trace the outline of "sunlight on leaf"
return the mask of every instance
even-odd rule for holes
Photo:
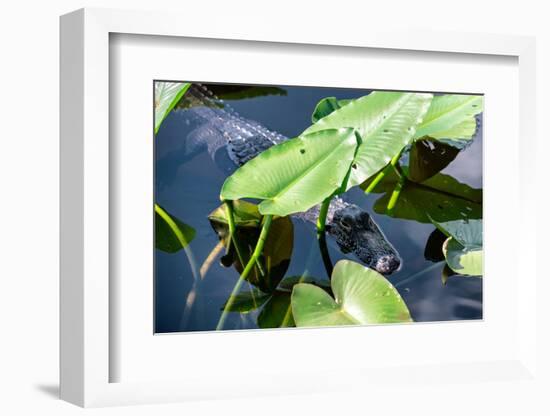
[[[462,220],[440,223],[433,221],[434,225],[449,237],[444,243],[442,249],[446,259],[447,265],[456,273],[463,275],[481,276],[483,272],[483,229],[481,220],[472,220],[466,221]]]
[[[472,95],[450,94],[448,95],[436,96],[432,101],[431,105],[422,122],[418,127],[414,137],[417,139],[427,136],[436,139],[444,140],[448,144],[453,145],[459,148],[463,148],[465,143],[471,140],[476,131],[476,121],[475,116],[483,111],[483,96],[479,95]]]
[[[191,84],[189,83],[155,81],[154,85],[155,113],[155,121],[154,132],[157,133],[163,121],[183,96]]]
[[[395,288],[385,277],[373,270],[348,260],[341,260],[335,266],[331,282],[334,299],[324,290],[311,284],[301,283],[294,286],[291,299],[293,315],[297,326],[327,326],[365,324],[376,324],[406,322],[412,322],[409,310],[400,295]]]
[[[264,200],[258,206],[261,215],[271,215],[285,216],[298,212],[303,212],[320,203],[340,188],[350,169],[357,147],[357,139],[353,129],[330,129],[303,135],[274,146],[261,153],[238,169],[224,182],[221,192],[221,200],[235,200],[245,198],[251,198]]]
[[[421,121],[427,111],[432,99],[432,94],[387,92],[381,92],[375,91],[368,95],[351,101],[347,104],[324,117],[305,130],[304,134],[331,128],[353,127],[361,136],[362,142],[359,147],[354,162],[355,167],[351,172],[350,178],[347,184],[347,189],[362,183],[389,163],[392,158],[401,152],[404,147],[408,145],[415,133],[417,126]]]

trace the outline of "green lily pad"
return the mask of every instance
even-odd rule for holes
[[[155,122],[154,131],[156,135],[161,125],[161,124],[170,112],[176,105],[191,85],[190,83],[172,82],[155,81],[154,85],[155,105],[154,103],[155,113]]]
[[[373,270],[348,260],[341,260],[334,267],[331,283],[334,299],[324,290],[311,284],[301,283],[294,286],[291,299],[293,316],[298,327],[309,326],[327,326],[369,324],[378,324],[404,322],[412,322],[409,310],[400,295],[395,288],[385,277]]]
[[[341,188],[345,178],[348,176],[358,144],[354,129],[329,129],[300,136],[269,148],[239,168],[224,182],[221,192],[221,200],[235,200],[245,198],[262,199],[258,207],[261,215],[271,215],[285,216],[298,212],[303,212],[320,203]]]
[[[362,183],[389,163],[394,156],[400,153],[405,146],[411,141],[419,124],[427,111],[432,99],[432,94],[388,92],[381,92],[377,91],[352,101],[322,118],[305,130],[304,134],[321,131],[325,129],[349,127],[354,128],[361,137],[362,141],[357,151],[352,171],[346,189]]]
[[[184,248],[192,241],[195,236],[196,232],[194,228],[188,225],[169,213],[157,204],[155,204],[155,247],[160,250],[169,253],[174,253]]]
[[[460,244],[458,241],[451,237],[443,244],[443,250],[446,260],[448,266],[455,272],[462,275],[479,276],[481,277],[483,273],[483,251],[481,248],[475,249],[469,249]]]
[[[442,249],[448,266],[455,272],[462,275],[481,276],[483,273],[483,229],[481,220],[459,220],[440,223],[433,221],[434,225],[449,237],[444,243]]]

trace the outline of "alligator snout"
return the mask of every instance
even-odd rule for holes
[[[377,271],[383,274],[389,274],[393,273],[398,270],[401,266],[401,260],[397,257],[393,255],[386,255],[379,258],[374,266]]]

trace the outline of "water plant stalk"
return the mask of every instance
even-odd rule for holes
[[[235,248],[240,264],[244,266],[244,258],[242,255],[242,251],[240,248],[236,232],[236,227],[234,219],[234,212],[233,201],[228,200],[224,201],[226,208],[226,213],[228,222],[229,234],[229,238],[227,244],[226,251],[229,251],[229,247],[231,242],[232,242]],[[256,260],[256,265],[262,277],[265,277],[265,272],[259,260]]]
[[[393,216],[394,210],[401,192],[405,183],[406,179],[404,176],[400,176],[398,181],[393,191],[387,206],[387,213],[391,216]]]
[[[397,164],[401,157],[402,151],[401,151],[391,159],[390,163],[383,168],[376,176],[373,180],[368,186],[363,193],[367,194],[371,193],[376,187],[384,178],[392,168],[395,168]]]
[[[197,281],[199,277],[198,276],[196,262],[192,251],[189,246],[189,242],[181,231],[179,227],[166,211],[159,205],[155,203],[154,206],[155,211],[166,223],[174,234],[178,240],[183,249],[186,256],[189,262],[192,274],[195,281]]]
[[[262,252],[272,221],[272,215],[265,215],[260,235],[253,253],[240,276],[231,293],[216,327],[216,330],[222,330],[225,322],[227,315],[233,304],[236,296],[239,292],[243,283],[259,258]]]
[[[317,236],[320,250],[323,262],[329,279],[331,278],[333,267],[328,250],[326,242],[326,218],[328,213],[328,209],[332,198],[332,196],[324,200],[320,208],[319,214],[316,226],[317,228]]]

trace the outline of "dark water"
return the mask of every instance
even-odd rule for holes
[[[155,140],[156,162],[156,201],[173,215],[195,228],[197,233],[186,254],[182,251],[171,255],[156,249],[155,304],[155,327],[157,333],[187,331],[211,330],[215,328],[221,313],[221,309],[239,276],[235,269],[221,266],[218,257],[204,278],[195,283],[190,263],[194,262],[196,272],[219,241],[206,216],[220,205],[219,192],[227,174],[226,167],[217,165],[205,150],[191,157],[185,145],[186,136],[193,127],[183,110],[175,110],[166,118]],[[400,271],[389,277],[404,299],[415,321],[438,321],[476,319],[482,318],[482,279],[471,277],[451,277],[445,286],[440,280],[444,262],[434,263],[424,258],[424,249],[429,235],[434,229],[433,225],[398,219],[376,214],[372,209],[373,202],[381,195],[366,195],[358,188],[348,192],[348,200],[366,209],[380,226],[388,238],[401,254],[403,265]],[[320,99],[331,96],[341,99],[361,97],[369,91],[325,88],[283,87],[287,94],[226,101],[230,106],[245,118],[256,121],[288,137],[295,137],[311,124],[311,113]],[[307,274],[321,278],[326,275],[319,252],[313,224],[294,219],[294,251],[286,276],[302,275],[307,267]],[[472,145],[461,152],[458,156],[443,172],[474,188],[482,188],[482,139],[479,131]],[[229,329],[257,328],[256,320],[258,311],[247,314],[230,313],[224,328]],[[329,249],[333,263],[343,258],[357,259],[352,255],[343,255],[329,237]]]

